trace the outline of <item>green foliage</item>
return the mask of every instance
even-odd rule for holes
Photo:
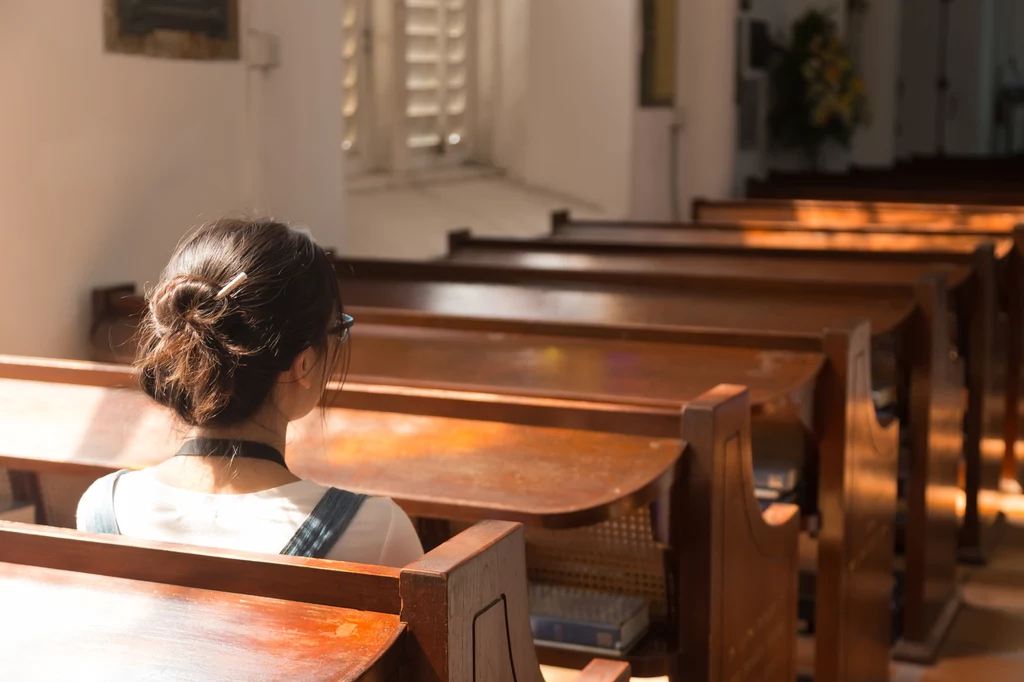
[[[814,163],[822,144],[831,139],[849,148],[855,129],[867,119],[867,99],[863,81],[856,73],[845,46],[839,38],[836,24],[826,12],[811,10],[794,24],[790,45],[782,49],[781,54],[771,73],[772,95],[772,108],[769,115],[769,125],[773,140],[779,147],[802,150]]]

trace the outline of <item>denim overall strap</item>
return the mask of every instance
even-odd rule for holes
[[[285,547],[280,554],[313,558],[324,558],[344,533],[368,496],[330,487],[319,501]]]
[[[95,497],[96,503],[87,515],[84,530],[89,532],[121,535],[116,519],[114,507],[114,491],[118,478],[130,470],[124,469],[102,477],[95,484],[97,488]]]

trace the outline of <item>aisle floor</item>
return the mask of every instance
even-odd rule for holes
[[[349,256],[402,259],[425,259],[443,255],[447,249],[447,233],[454,228],[470,228],[477,235],[512,237],[537,237],[549,232],[550,211],[566,208],[578,217],[601,217],[600,211],[571,199],[523,185],[493,172],[479,169],[458,169],[429,182],[396,182],[368,177],[352,182],[347,192],[345,254]]]

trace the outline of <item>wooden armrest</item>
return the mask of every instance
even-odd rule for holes
[[[631,675],[631,668],[629,663],[604,659],[594,659],[574,678],[574,682],[629,682]]]
[[[404,571],[421,571],[443,573],[450,572],[486,549],[499,543],[505,538],[514,534],[522,528],[520,523],[501,521],[484,521],[470,527],[437,547],[412,563],[404,567]]]

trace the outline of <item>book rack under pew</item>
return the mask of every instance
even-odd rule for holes
[[[0,647],[6,677],[22,680],[95,679],[112,680],[162,679],[300,681],[325,680],[379,682],[397,679],[413,681],[542,680],[529,630],[523,533],[518,523],[482,522],[404,568],[396,569],[322,560],[211,549],[0,521],[0,600],[19,623],[5,631]],[[629,664],[595,659],[574,682],[629,682]]]
[[[873,438],[858,437],[861,409],[871,401],[869,380],[859,381],[857,374],[870,365],[870,334],[866,325],[823,332],[818,338],[794,339],[788,348],[776,338],[667,330],[631,330],[611,325],[588,325],[465,318],[353,306],[345,308],[356,317],[348,381],[398,383],[432,389],[482,391],[540,398],[570,398],[586,402],[619,403],[628,409],[576,427],[659,437],[677,433],[677,416],[687,403],[716,382],[745,381],[751,390],[755,475],[768,459],[764,481],[791,467],[808,467],[803,484],[819,488],[809,491],[811,512],[818,499],[838,501],[819,534],[827,538],[850,537],[849,544],[813,546],[804,592],[818,593],[818,613],[806,614],[819,636],[818,679],[842,679],[841,665],[854,666],[870,678],[884,679],[888,664],[888,627],[891,605],[892,544],[878,541],[878,533],[891,533],[895,499],[896,427],[880,428],[873,414],[868,418],[876,432]],[[101,341],[127,338],[143,301],[137,297],[117,302],[124,317],[95,320],[96,337]],[[817,477],[819,443],[828,453],[828,465]],[[813,441],[802,460],[798,452],[807,438]],[[849,485],[846,480],[871,481],[872,485]],[[856,633],[871,632],[873,637],[857,640]],[[110,294],[123,297],[123,287]]]
[[[519,521],[538,530],[592,533],[604,536],[602,551],[593,553],[583,575],[601,575],[601,559],[616,566],[612,546],[637,564],[637,543],[644,537],[647,575],[662,578],[662,619],[626,658],[638,676],[668,674],[675,680],[730,680],[734,674],[759,675],[770,681],[791,680],[795,672],[798,512],[792,505],[773,505],[763,513],[753,490],[747,391],[724,385],[688,404],[675,437],[659,439],[567,429],[564,424],[593,422],[625,408],[619,405],[347,383],[343,391],[331,387],[326,404],[335,405],[296,424],[298,436],[287,452],[290,467],[300,476],[362,492],[391,497],[413,516],[473,523],[488,519]],[[7,358],[0,365],[0,466],[37,475],[69,469],[94,476],[119,468],[140,468],[158,462],[173,431],[169,415],[137,390],[109,387],[128,383],[127,367]],[[582,667],[591,657],[562,647],[541,648],[541,662]],[[620,524],[633,527],[627,546],[616,545]],[[581,470],[579,456],[587,455],[587,466]]]
[[[1016,411],[1006,407],[1017,403],[1020,383],[1006,380],[999,359],[1007,358],[1003,366],[1021,367],[1019,338],[1024,305],[1014,293],[1024,287],[1011,284],[1024,274],[1015,243],[1024,243],[1024,238],[993,229],[949,232],[887,228],[803,228],[786,224],[658,223],[572,220],[566,211],[553,213],[549,248],[640,256],[658,251],[679,270],[712,269],[745,279],[769,278],[854,284],[876,284],[905,281],[927,269],[947,273],[955,352],[963,357],[967,401],[964,427],[965,493],[964,516],[960,537],[960,559],[972,562],[985,562],[1000,534],[1003,520],[999,506],[1000,474],[1017,466],[1013,448],[1005,445],[1016,441]],[[1007,324],[997,312],[1000,305],[1009,309]],[[740,257],[748,264],[737,270],[735,262]]]

